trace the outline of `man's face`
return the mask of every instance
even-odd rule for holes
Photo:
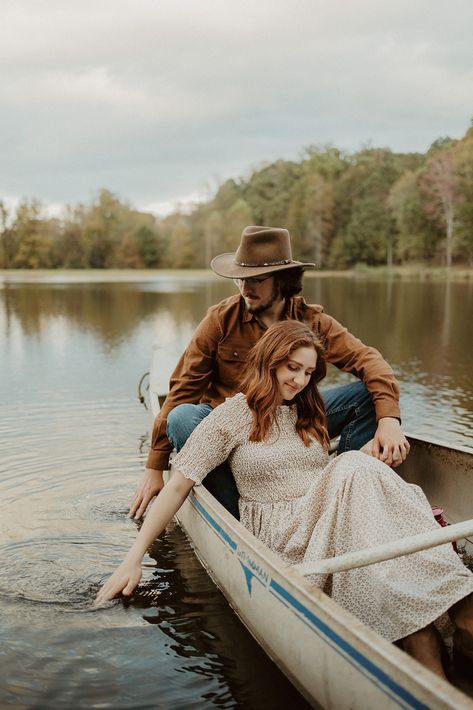
[[[262,276],[248,279],[236,279],[235,281],[245,302],[247,309],[251,314],[256,315],[263,313],[272,307],[280,298],[279,290],[276,285],[274,277],[270,276],[268,277]]]

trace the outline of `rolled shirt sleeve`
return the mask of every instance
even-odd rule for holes
[[[215,316],[214,309],[210,309],[206,316],[199,325],[191,341],[179,361],[170,379],[169,392],[163,405],[155,420],[151,440],[151,448],[148,455],[147,467],[158,470],[167,469],[172,446],[166,435],[167,414],[179,404],[188,403],[198,404],[207,389],[214,369],[216,348],[220,336],[218,320]]]

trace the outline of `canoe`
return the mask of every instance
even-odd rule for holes
[[[226,511],[202,485],[194,488],[175,518],[191,543],[198,558],[239,618],[265,651],[311,705],[329,710],[396,708],[473,708],[473,702],[464,692],[439,678],[358,620],[324,593],[307,582],[302,572],[285,564]],[[430,501],[441,506],[449,523],[456,523],[470,519],[473,508],[473,451],[420,437],[410,436],[411,453],[399,471],[405,480],[421,485]],[[154,416],[159,408],[159,393],[151,370],[150,385],[150,401]]]

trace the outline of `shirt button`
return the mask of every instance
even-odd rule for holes
[[[236,352],[233,352],[233,356],[236,357],[238,357],[238,352],[234,351]]]

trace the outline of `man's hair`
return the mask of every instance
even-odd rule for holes
[[[304,269],[299,267],[279,271],[273,273],[274,282],[277,287],[282,298],[290,298],[301,292],[302,288],[302,280]]]
[[[323,348],[319,339],[307,324],[294,320],[285,320],[272,324],[252,349],[249,354],[241,382],[241,390],[246,396],[253,418],[253,425],[249,440],[257,442],[265,440],[275,419],[276,413],[280,403],[279,389],[275,370],[288,360],[293,352],[301,347],[309,347],[314,349],[317,355],[316,366],[307,385],[293,398],[292,403],[296,405],[297,413],[296,430],[305,445],[309,446],[313,438],[327,448],[329,444],[324,404],[317,385],[326,375],[326,365]]]

